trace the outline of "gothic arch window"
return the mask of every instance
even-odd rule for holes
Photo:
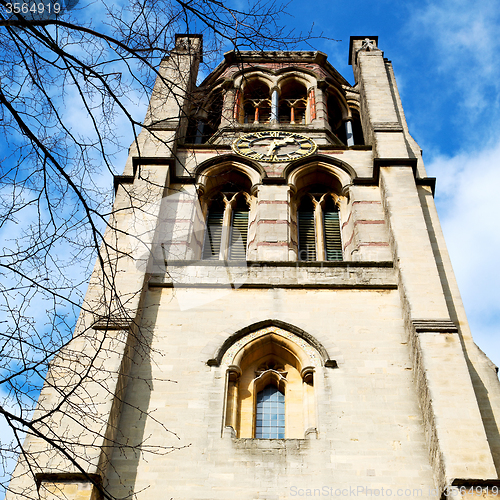
[[[246,260],[248,240],[248,231],[252,198],[250,194],[251,182],[247,177],[236,169],[230,169],[226,171],[214,171],[206,176],[204,187],[206,191],[200,198],[206,220],[201,256],[205,260]]]
[[[226,353],[227,387],[224,422],[225,427],[232,429],[239,438],[273,439],[304,438],[307,432],[316,431],[314,386],[313,375],[315,370],[314,362],[304,349],[304,342],[297,338],[297,343],[293,340],[295,336],[276,327],[268,327],[251,335],[247,340],[242,339]]]
[[[326,191],[324,186],[312,186],[300,197],[297,213],[298,253],[298,260],[305,261],[342,261],[342,243],[339,210],[335,201],[336,197],[332,192]]]
[[[217,89],[204,103],[196,102],[200,99],[195,99],[192,108],[188,121],[188,126],[186,134],[186,143],[200,144],[205,143],[209,140],[218,129],[222,118],[223,96],[221,90]]]
[[[270,122],[271,114],[271,107],[270,90],[267,84],[258,79],[251,79],[246,85],[244,89],[243,108],[242,116],[240,122],[252,124],[264,124]]]
[[[365,145],[364,138],[360,116],[358,111],[354,109],[351,109],[352,119],[352,126],[353,140],[355,145]]]
[[[278,121],[283,124],[290,124],[295,125],[306,124],[307,119],[306,115],[307,107],[307,90],[305,86],[295,79],[287,79],[282,85],[279,99],[278,112]]]
[[[340,104],[339,99],[337,95],[333,93],[329,93],[327,97],[327,107],[328,123],[332,131],[338,138],[343,144],[347,144],[347,138],[346,131],[343,119],[343,115],[342,108]]]

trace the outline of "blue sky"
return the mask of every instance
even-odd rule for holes
[[[298,30],[306,31],[314,24],[314,31],[336,40],[320,39],[312,41],[312,48],[325,52],[330,62],[349,82],[354,83],[352,69],[348,64],[348,51],[350,35],[378,35],[380,47],[392,62],[410,131],[422,149],[428,175],[437,177],[436,200],[447,243],[475,339],[496,364],[500,366],[500,307],[496,285],[500,282],[500,268],[496,249],[500,247],[499,221],[500,199],[495,190],[500,180],[500,66],[497,55],[500,48],[500,2],[481,0],[424,0],[403,2],[394,0],[317,0],[308,2],[294,0],[286,7],[290,15],[283,15],[281,21]],[[89,129],[89,120],[81,106],[67,92],[64,112],[67,121],[76,135]],[[100,19],[103,3],[80,0],[75,15]],[[128,145],[133,141],[130,128],[120,127],[124,151],[115,157],[114,168],[118,174],[123,170]],[[137,94],[129,93],[131,107],[138,121],[143,119],[147,102]],[[101,186],[111,186],[112,180],[109,172],[104,167],[98,176],[96,171],[92,181]],[[246,7],[246,0],[232,0],[237,4]]]
[[[410,132],[422,148],[428,175],[437,177],[436,200],[441,221],[469,320],[476,343],[485,351],[495,364],[500,365],[500,308],[498,288],[500,281],[500,266],[497,250],[500,246],[500,197],[497,192],[500,181],[500,66],[497,55],[500,51],[500,2],[480,0],[424,0],[403,2],[396,0],[305,1],[295,0],[287,6],[291,16],[282,18],[291,26],[307,31],[313,23],[316,31],[339,41],[315,40],[312,48],[328,53],[328,61],[349,81],[354,84],[352,69],[347,62],[350,35],[375,35],[379,36],[379,46],[393,64]],[[67,115],[71,116],[76,131],[85,129],[87,122],[80,109],[72,109],[68,98]],[[102,177],[94,180],[101,185],[111,185],[112,180],[108,172],[103,172]],[[115,169],[120,173],[126,160],[122,155],[116,158]],[[141,102],[136,109],[138,119],[143,118],[146,102]],[[124,128],[123,141],[128,146],[133,139]]]
[[[441,222],[475,341],[488,355],[496,365],[500,365],[500,302],[499,298],[500,268],[498,253],[500,245],[500,197],[498,193],[500,181],[500,67],[498,56],[500,45],[500,2],[452,0],[407,1],[379,0],[329,1],[321,0],[312,2],[294,2],[290,5],[291,21],[297,27],[314,23],[316,29],[340,42],[323,40],[314,43],[315,48],[328,54],[328,59],[349,82],[354,83],[352,68],[347,63],[350,36],[377,35],[385,57],[392,61],[410,132],[421,147],[428,175],[437,177],[436,200]]]

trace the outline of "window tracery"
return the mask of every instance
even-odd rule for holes
[[[298,237],[298,260],[305,261],[342,261],[342,243],[339,210],[335,202],[334,194],[325,191],[321,187],[313,188],[300,199],[297,215]]]
[[[227,188],[221,191],[212,201],[208,209],[205,234],[202,255],[203,260],[245,260],[247,251],[250,197],[245,191],[232,192]]]
[[[243,123],[264,124],[270,122],[271,116],[271,106],[270,89],[265,83],[257,79],[255,79],[248,82],[244,90],[243,109]]]
[[[308,101],[307,90],[303,84],[294,79],[289,79],[282,86],[279,98],[278,121],[282,124],[289,124],[293,125],[298,124],[306,124],[306,114]]]
[[[297,344],[279,334],[280,329],[271,327],[251,335],[248,341],[227,359],[227,381],[224,425],[233,429],[237,437],[267,439],[303,438],[308,430],[315,429],[314,368],[312,361],[304,350]],[[282,332],[289,337],[294,338],[293,334]]]
[[[278,80],[273,88],[272,81],[266,82],[257,77],[253,76],[243,85],[242,90],[236,90],[233,115],[238,122],[248,124],[256,124],[279,123],[287,125],[304,125],[316,118],[316,107],[314,90],[307,87],[304,83],[294,76],[288,76],[280,82]]]

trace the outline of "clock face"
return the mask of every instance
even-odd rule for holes
[[[310,138],[300,134],[282,131],[263,131],[244,134],[234,141],[232,145],[233,150],[238,154],[256,160],[266,162],[287,162],[313,154],[317,148],[316,143]]]

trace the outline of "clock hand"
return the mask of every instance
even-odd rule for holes
[[[276,140],[273,140],[269,145],[268,151],[267,154],[269,156],[273,153],[278,146],[278,144]]]
[[[285,138],[287,139],[280,139],[274,140],[270,143],[268,151],[268,155],[270,155],[275,152],[276,149],[282,146],[286,146],[287,143],[294,143],[294,140],[290,138]]]

